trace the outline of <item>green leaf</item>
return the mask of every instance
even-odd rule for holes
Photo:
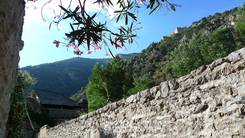
[[[49,26],[49,30],[50,30],[53,22],[51,22]]]
[[[87,39],[86,37],[87,41],[88,50],[90,50],[90,35]]]
[[[128,12],[128,15],[136,21],[137,21],[137,17],[135,16],[136,15],[130,12]]]
[[[74,30],[74,29],[71,23],[70,22],[70,26],[72,30],[73,32]]]
[[[95,14],[91,16],[91,20],[92,19],[95,17],[96,17],[97,13],[95,13]]]
[[[75,13],[80,9],[78,5],[73,12],[74,13]]]
[[[112,57],[115,58],[115,57],[109,47],[108,46],[108,50]]]
[[[62,18],[65,19],[69,18],[73,16],[73,14],[69,14],[66,16]]]
[[[118,10],[114,11],[114,13],[121,13],[123,11],[121,10]]]
[[[67,13],[69,13],[69,11],[65,8],[63,6],[59,5],[59,7]]]
[[[117,22],[118,22],[121,16],[121,14],[117,16],[116,21]]]
[[[170,3],[169,5],[172,10],[175,11],[176,11],[176,9],[175,5],[174,5]]]

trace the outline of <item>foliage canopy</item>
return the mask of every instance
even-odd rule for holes
[[[93,70],[93,72],[89,82],[86,88],[87,95],[88,101],[88,107],[89,111],[92,111],[104,106],[105,104],[119,100],[128,95],[127,91],[132,87],[132,79],[131,75],[127,69],[127,62],[121,59],[117,56],[113,59],[113,61],[112,62],[105,66],[100,65],[96,65]]]
[[[96,50],[102,49],[102,46],[108,50],[113,57],[113,55],[110,49],[110,45],[116,47],[114,48],[119,48],[123,47],[127,44],[133,43],[134,39],[137,35],[136,31],[140,28],[139,25],[140,21],[138,21],[139,8],[146,7],[150,14],[159,10],[164,6],[168,9],[174,11],[176,10],[177,4],[172,3],[167,0],[115,0],[117,1],[109,0],[93,0],[92,3],[100,8],[104,11],[109,14],[109,10],[113,9],[113,16],[112,20],[108,22],[99,19],[103,16],[104,12],[96,11],[89,11],[88,5],[89,0],[77,0],[77,6],[72,8],[71,4],[72,0],[70,0],[68,7],[64,7],[61,1],[60,5],[61,11],[59,15],[55,16],[53,23],[58,24],[63,20],[67,20],[70,27],[72,31],[65,34],[69,42],[66,46],[70,48],[74,48],[74,54],[79,55],[83,54],[83,51],[80,50],[80,46],[84,46],[91,54],[91,46]],[[53,43],[58,47],[62,43],[56,39]],[[110,22],[116,23],[119,27],[118,28],[112,27]],[[53,0],[49,0],[44,6],[48,4]],[[121,24],[121,21],[125,23]]]

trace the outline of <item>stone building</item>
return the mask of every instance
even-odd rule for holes
[[[186,29],[186,27],[178,27],[174,30],[175,31],[170,34],[173,35],[174,35],[179,33]]]
[[[77,117],[80,116],[81,112],[87,112],[87,104],[85,100],[81,100],[81,103],[77,103],[74,101],[58,93],[49,92],[45,91],[33,92],[27,99],[28,111],[30,116],[30,120],[26,119],[25,124],[24,132],[25,137],[36,137],[36,135],[41,126],[45,125],[52,126],[56,125],[67,120],[69,120]]]

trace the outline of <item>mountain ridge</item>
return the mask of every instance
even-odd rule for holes
[[[207,17],[203,17],[203,18],[199,20],[194,22],[190,25],[185,27],[181,27],[176,31],[167,36],[163,36],[163,38],[158,42],[153,43],[148,47],[142,51],[140,55],[136,56],[131,60],[129,64],[135,78],[137,78],[147,74],[154,80],[156,84],[162,81],[173,78],[180,77],[181,74],[175,74],[171,64],[175,64],[175,62],[179,62],[181,59],[181,51],[182,55],[188,53],[183,53],[185,48],[191,50],[195,51],[195,49],[199,49],[195,52],[205,52],[209,50],[203,50],[204,42],[208,40],[212,43],[210,36],[224,37],[223,38],[219,38],[221,42],[212,42],[217,45],[227,46],[228,42],[226,37],[228,35],[231,46],[229,47],[234,48],[221,56],[217,56],[216,52],[216,57],[205,61],[200,63],[210,64],[209,63],[217,58],[223,57],[236,49],[244,47],[244,43],[241,39],[240,35],[236,28],[236,23],[240,18],[244,16],[244,12],[241,7],[237,7],[230,10],[228,10],[222,13],[216,13]],[[198,64],[182,74],[181,75],[185,75],[185,74],[201,65]],[[186,58],[194,58],[187,55]],[[196,45],[195,48],[190,45]],[[203,56],[199,58],[205,58],[204,54]],[[176,55],[180,54],[176,59]],[[177,65],[180,67],[182,64]],[[195,53],[189,53],[190,55]],[[158,77],[163,76],[165,77]],[[212,47],[209,48],[212,49]]]
[[[58,61],[51,63],[46,63],[38,65],[31,66],[27,66],[20,69],[23,71],[26,71],[30,73],[32,77],[36,79],[37,83],[33,86],[34,91],[39,91],[37,92],[46,91],[53,92],[62,94],[63,95],[69,97],[71,96],[83,87],[85,87],[87,83],[92,72],[93,66],[97,64],[106,64],[110,62],[112,58],[93,58],[73,57],[75,58],[66,59],[59,61]],[[136,55],[137,55],[137,53],[133,53],[131,54],[120,54],[118,55],[127,60]]]

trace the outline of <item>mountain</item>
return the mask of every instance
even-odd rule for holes
[[[159,42],[152,43],[149,47],[143,50],[142,53],[134,57],[129,63],[129,67],[133,74],[134,78],[142,78],[142,76],[148,76],[144,78],[150,78],[156,84],[166,80],[179,77],[189,73],[189,72],[202,65],[209,64],[214,60],[226,56],[233,51],[241,48],[245,46],[245,8],[234,8],[234,9],[227,11],[223,13],[216,13],[215,15],[202,18],[201,20],[195,22],[191,25],[186,27],[177,27],[171,35],[167,36],[163,36]]]
[[[138,55],[140,55],[140,53],[132,53],[128,54],[118,54],[119,57],[123,59],[129,60],[130,61],[131,60]]]
[[[85,87],[87,85],[89,77],[91,74],[94,65],[97,64],[106,64],[112,60],[110,58],[106,59],[96,59],[84,58],[76,57],[78,58],[74,58],[60,61],[52,63],[38,65],[36,66],[28,66],[21,69],[21,70],[29,72],[37,81],[37,82],[34,86],[34,90],[37,91],[44,91],[48,92],[59,93],[65,96],[69,97],[81,89],[81,87]],[[121,54],[117,55],[124,59],[129,60],[137,55],[137,53],[134,53],[130,54]]]
[[[37,81],[37,82],[34,87],[35,92],[36,91],[43,91],[59,93],[65,96],[70,96],[72,95],[83,87],[87,85],[88,79],[91,74],[94,65],[97,64],[104,64],[108,63],[112,59],[97,59],[81,58],[77,57],[79,58],[74,58],[66,60],[55,62],[53,63],[43,64],[35,66],[28,66],[21,69],[22,70],[28,71]]]

